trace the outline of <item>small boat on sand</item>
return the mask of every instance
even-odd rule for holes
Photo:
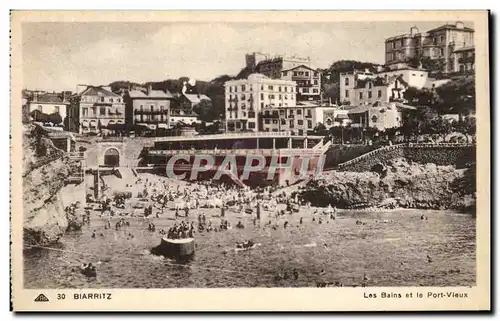
[[[195,251],[195,245],[194,238],[174,239],[170,239],[163,237],[159,245],[152,249],[152,253],[155,254],[162,255],[166,257],[177,257],[175,258],[183,257],[187,257],[193,255]]]

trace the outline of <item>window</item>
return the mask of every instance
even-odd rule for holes
[[[307,76],[309,76],[309,72],[305,72],[305,76],[309,77]]]
[[[298,72],[296,71],[294,71],[293,74],[293,76],[298,76]]]
[[[307,117],[310,117],[308,118],[312,117],[312,113],[311,110],[307,110]]]
[[[105,101],[105,97],[101,97],[101,102],[104,102]]]
[[[433,44],[437,44],[437,39],[435,36],[433,39]]]
[[[269,90],[273,90],[273,86],[271,85],[269,85],[268,88]]]
[[[305,93],[309,93],[309,88],[302,88],[302,92]]]
[[[106,108],[104,107],[100,107],[100,112],[99,110],[100,114],[101,115],[106,115]]]
[[[282,87],[280,86],[278,88],[280,93],[282,91]]]
[[[264,95],[262,92],[260,95],[260,99],[263,100],[264,100]]]
[[[261,108],[264,108],[264,104],[265,103],[261,102]]]
[[[264,90],[264,86],[262,84],[261,86],[261,90]]]
[[[287,76],[287,71],[283,71],[283,76]]]
[[[361,91],[359,94],[359,99],[363,99],[363,94]]]
[[[302,110],[298,109],[297,111],[297,115],[302,115]]]
[[[300,118],[297,122],[298,125],[301,126],[303,125],[303,120],[301,119]]]
[[[444,49],[442,48],[440,48],[440,56],[444,56]]]
[[[282,99],[282,95],[280,93],[279,98],[280,101]]]
[[[440,43],[443,43],[444,41],[444,36],[440,36]]]
[[[294,120],[292,119],[290,120],[289,121],[289,126],[290,128],[294,128]]]
[[[245,100],[246,98],[245,94],[242,94],[241,97],[242,100]]]
[[[288,87],[284,87],[284,91],[287,92],[288,91]]]
[[[236,123],[236,128],[239,129],[241,129],[241,123],[239,122]]]
[[[113,98],[110,98],[110,102],[113,103]]]
[[[314,80],[314,85],[318,85],[318,80]]]
[[[347,90],[345,90],[345,97],[348,98],[349,98],[349,91]]]
[[[255,118],[255,112],[250,111],[249,113],[248,111],[248,117],[251,118]]]
[[[285,119],[281,119],[281,121],[280,119],[281,125],[285,125],[286,124],[286,120]]]
[[[372,97],[372,91],[369,91],[368,94],[368,98],[371,99]]]
[[[394,50],[396,43],[395,42],[392,42],[392,47]]]
[[[313,93],[319,93],[319,90],[316,88],[314,88],[313,91]]]
[[[318,77],[318,72],[314,72],[314,77]]]
[[[372,84],[370,80],[368,83],[368,89],[371,89],[372,88]]]
[[[349,79],[347,76],[345,79],[345,86],[349,86]]]
[[[246,91],[246,86],[244,85],[241,86],[241,91]]]
[[[412,74],[412,76],[416,76],[416,74]]]
[[[382,96],[382,90],[378,90],[378,98],[381,98]]]
[[[294,100],[294,96],[292,94],[290,97],[291,100]]]
[[[292,116],[293,116],[294,112],[293,114],[293,110],[289,110],[289,115]]]
[[[270,124],[270,120],[271,119],[268,118],[264,119],[265,124]]]
[[[288,100],[288,95],[284,95],[284,99],[287,100]]]
[[[88,109],[86,108],[82,108],[82,112],[84,117],[88,116]],[[39,107],[41,107],[40,105]]]
[[[278,120],[277,119],[273,119],[272,122],[272,124],[278,124]]]
[[[401,39],[401,47],[405,46],[404,45],[404,39]]]
[[[255,129],[255,122],[248,122],[248,127],[251,129]]]
[[[281,109],[279,112],[280,117],[281,116],[284,116],[285,114],[285,110]]]
[[[229,86],[229,92],[232,92],[232,86]]]
[[[150,111],[153,111],[154,109],[154,105],[150,105]]]

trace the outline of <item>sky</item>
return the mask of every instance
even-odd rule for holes
[[[23,58],[23,88],[53,91],[71,90],[75,92],[77,84],[106,85],[115,80],[127,80],[140,83],[184,76],[200,80],[209,80],[223,74],[236,75],[245,65],[245,53],[262,52],[310,57],[314,68],[327,68],[333,61],[345,59],[384,63],[384,40],[389,37],[409,32],[410,26],[417,26],[422,32],[450,22],[406,22],[263,23],[153,23],[135,22],[131,23],[117,22],[59,22],[25,23],[22,28]]]

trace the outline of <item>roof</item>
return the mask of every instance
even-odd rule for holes
[[[280,70],[283,72],[284,71],[289,71],[299,68],[305,68],[313,71],[317,71],[316,70],[312,68],[305,65],[300,65],[292,68]]]
[[[132,90],[128,93],[131,99],[132,98],[173,98],[173,96],[168,90],[165,92],[161,90],[151,90],[148,95],[148,93],[140,90]]]
[[[33,103],[42,103],[61,104],[65,104],[69,102],[65,101],[64,101],[61,94],[53,93],[47,93],[39,95],[36,97],[36,101],[33,101]]]
[[[399,80],[402,84],[406,86],[408,85],[406,81],[399,75],[392,75],[394,76],[387,77],[387,81],[386,79],[382,77],[370,78],[362,79],[358,79],[356,85],[355,89],[365,88],[365,87],[368,82],[372,82],[373,86],[386,86],[392,84],[395,80]]]
[[[182,110],[176,109],[172,109],[170,113],[170,116],[175,117],[198,117],[198,115],[196,112],[192,111],[188,113]]]
[[[473,46],[464,46],[466,47],[462,47],[454,50],[453,52],[467,51],[471,50],[475,50],[475,47]]]
[[[121,96],[105,89],[101,87],[92,86],[88,86],[84,91],[77,95],[78,96],[92,96],[111,97],[121,97]]]
[[[207,96],[203,94],[200,95],[196,94],[183,94],[184,97],[192,103],[194,104],[198,104],[199,103],[203,100],[209,100],[210,102],[210,98]]]
[[[459,28],[458,29],[456,25],[450,24],[446,24],[441,26],[427,31],[428,32],[433,32],[443,30],[456,30],[463,31],[474,32],[474,29],[467,27]]]

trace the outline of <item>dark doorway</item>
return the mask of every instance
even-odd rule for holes
[[[104,164],[105,166],[114,167],[119,167],[119,152],[118,150],[114,148],[110,148],[105,152],[104,159]]]

